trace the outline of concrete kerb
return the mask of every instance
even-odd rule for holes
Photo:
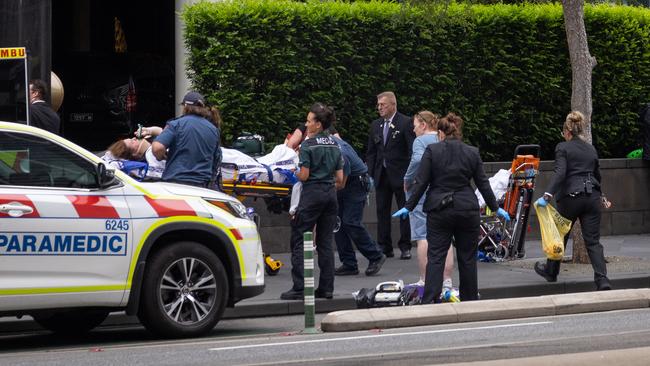
[[[517,318],[560,315],[650,307],[650,289],[627,289],[608,291],[553,295],[468,302],[427,305],[407,307],[393,307],[339,311],[328,314],[321,322],[321,329],[326,332],[366,330],[378,328],[390,328],[445,324],[457,322],[464,322],[498,320]]]
[[[507,299],[475,301],[456,303],[452,304],[455,308],[458,314],[458,318],[459,322],[466,322],[496,320],[542,316],[549,316],[554,315],[554,305],[550,299],[538,296],[535,297],[511,298]]]
[[[401,307],[390,307],[340,311],[329,313],[321,322],[321,329],[326,332],[365,330],[379,328],[383,329],[388,328],[455,323],[458,322],[458,313],[451,302],[446,304],[428,305]]]
[[[548,298],[553,302],[554,306],[555,315],[559,315],[594,312],[650,307],[650,289],[626,289],[624,290],[619,290],[595,292],[590,292],[545,296],[541,296]]]

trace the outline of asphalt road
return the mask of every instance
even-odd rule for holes
[[[344,364],[359,365],[401,365],[434,364],[505,359],[637,348],[650,346],[650,308],[566,316],[545,317],[503,321],[452,324],[446,325],[344,333],[305,335],[297,333],[302,327],[303,318],[298,316],[224,321],[210,336],[198,339],[161,341],[154,339],[140,327],[116,328],[101,328],[78,340],[63,340],[44,333],[7,334],[0,337],[0,365],[114,365],[118,364],[185,365],[223,365],[302,364],[306,363],[324,365]],[[647,358],[638,356],[639,365],[647,363]]]

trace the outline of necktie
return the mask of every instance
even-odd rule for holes
[[[390,120],[386,119],[385,121],[384,119],[383,134],[383,139],[385,145],[387,143],[388,131],[389,133]]]

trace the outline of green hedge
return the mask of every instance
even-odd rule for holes
[[[465,118],[465,138],[469,143],[479,146],[485,160],[510,160],[516,144],[539,143],[543,148],[543,158],[551,159],[564,117],[570,108],[571,73],[561,6],[556,4],[526,5],[426,5],[412,6],[379,2],[309,2],[241,0],[211,3],[203,2],[185,8],[183,12],[190,78],[195,86],[221,107],[225,122],[224,135],[228,142],[242,131],[261,133],[271,143],[281,142],[305,117],[309,104],[319,101],[336,106],[340,133],[361,152],[365,151],[369,122],[376,117],[375,95],[384,90],[396,91],[400,111],[411,115],[424,108],[438,113],[457,112]],[[639,130],[637,113],[642,103],[650,101],[650,9],[599,5],[585,7],[590,52],[599,62],[593,73],[593,138],[602,157],[622,157],[638,146]]]

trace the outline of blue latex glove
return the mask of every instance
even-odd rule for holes
[[[543,197],[541,197],[534,203],[540,207],[545,207],[548,203],[548,201]]]
[[[506,222],[509,222],[510,220],[510,215],[502,208],[498,208],[497,212],[496,212],[498,216],[502,217]]]
[[[399,210],[395,212],[392,216],[393,217],[398,217],[402,219],[406,219],[408,217],[409,211],[407,208],[404,207]]]

